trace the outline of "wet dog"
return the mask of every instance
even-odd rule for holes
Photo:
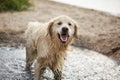
[[[37,60],[35,66],[35,80],[40,80],[40,78],[45,68],[48,67],[53,71],[55,80],[61,80],[62,71],[62,67],[64,60],[66,57],[66,51],[69,45],[72,41],[73,39],[77,38],[77,25],[75,21],[69,17],[67,16],[59,16],[55,18],[46,23],[33,22],[29,23],[28,28],[26,31],[26,39],[27,43],[26,48],[26,68],[29,69],[33,63],[36,58]]]

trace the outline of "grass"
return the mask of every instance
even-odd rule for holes
[[[28,8],[31,4],[30,5],[29,0],[0,0],[0,12],[5,11],[20,11],[28,9]]]

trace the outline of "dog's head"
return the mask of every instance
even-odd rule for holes
[[[70,40],[68,39],[77,38],[77,25],[75,21],[69,17],[67,16],[60,16],[58,17],[57,17],[51,20],[48,24],[48,33],[49,33],[51,37],[55,37],[55,38],[59,39],[59,41],[63,42],[61,43],[66,43],[68,41]]]

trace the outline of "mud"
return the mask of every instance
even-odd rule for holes
[[[63,69],[63,80],[119,80],[120,78],[120,66],[116,64],[117,63],[113,60],[99,53],[85,49],[81,49],[74,47],[70,47],[67,53],[68,53],[68,56],[66,61],[65,62]],[[0,62],[0,80],[33,80],[34,72],[34,64],[31,72],[25,71],[25,48],[3,47],[1,47],[0,50],[0,57],[1,55]],[[51,70],[47,69],[45,72],[44,77],[43,75],[44,80],[54,80],[53,77],[53,72],[52,74]]]

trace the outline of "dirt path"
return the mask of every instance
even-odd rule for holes
[[[120,17],[116,17],[111,15],[107,13],[81,8],[76,7],[58,3],[49,1],[47,0],[34,0],[31,2],[35,5],[26,11],[18,12],[6,12],[0,13],[0,44],[1,46],[5,45],[14,46],[20,46],[25,44],[23,34],[26,28],[27,23],[30,21],[36,21],[45,22],[49,20],[54,17],[61,15],[67,15],[71,17],[77,21],[79,26],[79,40],[75,41],[74,44],[74,45],[98,51],[105,54],[114,56],[114,58],[119,59],[120,55]]]

